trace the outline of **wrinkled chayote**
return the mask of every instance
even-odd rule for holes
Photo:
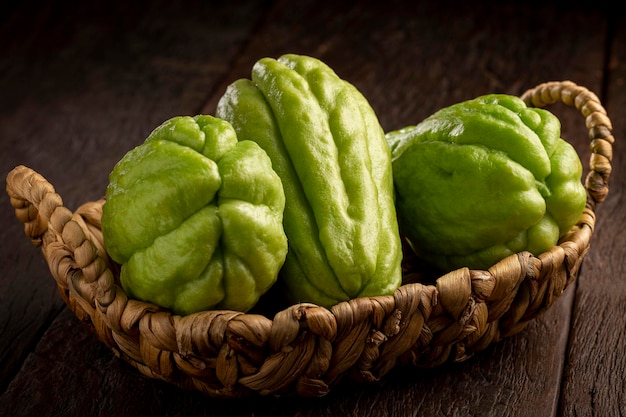
[[[265,152],[254,142],[237,140],[236,133],[228,122],[210,116],[200,115],[195,117],[181,116],[166,121],[152,132],[143,144],[128,152],[118,163],[110,174],[102,218],[102,228],[105,245],[112,259],[121,264],[121,284],[131,297],[151,302],[181,314],[217,308],[245,311],[252,307],[269,287],[275,283],[287,251],[287,243],[282,224],[285,199],[282,184]]]
[[[289,250],[281,275],[293,300],[314,302],[319,305],[329,306],[351,298],[392,293],[400,284],[402,254],[395,209],[390,153],[383,131],[371,106],[355,87],[342,79],[324,63],[312,57],[289,54],[276,59],[263,58],[253,66],[251,79],[241,79],[230,85],[218,104],[216,116],[229,121],[236,131],[239,140],[255,141],[266,151],[283,183],[286,198],[284,226],[289,242]]]
[[[586,202],[586,192],[581,182],[582,164],[574,148],[560,137],[560,123],[556,116],[544,109],[530,108],[518,97],[492,93],[442,109],[415,126],[387,133],[387,138],[392,151],[394,180],[397,193],[397,206],[401,233],[407,237],[418,254],[445,270],[466,266],[477,269],[486,269],[504,257],[525,250],[537,255],[551,248],[580,218]]]

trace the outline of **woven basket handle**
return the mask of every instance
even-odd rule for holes
[[[24,225],[24,229],[26,234],[36,246],[40,246],[45,232],[49,231],[58,236],[62,233],[63,225],[71,218],[72,214],[70,210],[64,207],[62,199],[51,184],[39,174],[30,168],[21,165],[14,168],[7,176],[7,183],[6,190],[10,198],[11,205],[14,207],[16,216]]]
[[[41,175],[28,167],[21,165],[14,168],[7,176],[7,192],[18,219],[24,223],[26,234],[36,246],[41,246],[52,274],[66,302],[75,314],[84,321],[88,322],[93,315],[96,299],[101,306],[107,306],[115,297],[114,272],[118,268],[109,258],[103,244],[100,221],[103,200],[83,204],[74,213],[64,206],[61,198],[52,185]]]
[[[606,111],[595,94],[587,89],[570,81],[560,81],[543,83],[525,92],[521,97],[529,106],[542,107],[554,103],[561,102],[569,106],[576,107],[585,118],[585,123],[589,133],[591,154],[589,170],[585,183],[592,207],[606,199],[609,189],[608,183],[611,172],[612,150],[614,139],[612,132],[612,125]]]

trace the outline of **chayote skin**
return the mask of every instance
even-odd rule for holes
[[[486,269],[504,257],[525,250],[537,255],[551,248],[580,218],[586,202],[586,192],[581,182],[582,164],[574,148],[560,137],[560,121],[545,109],[528,108],[522,100],[515,96],[492,94],[453,105],[437,112],[417,125],[386,134],[392,152],[393,168],[401,233],[407,237],[416,253],[447,271],[465,266],[475,269]]]
[[[254,142],[237,140],[236,133],[228,122],[209,116],[175,117],[165,122],[151,133],[144,143],[127,153],[111,171],[102,218],[102,229],[106,248],[112,259],[121,264],[121,284],[131,297],[154,303],[182,315],[209,309],[223,309],[247,311],[276,280],[287,253],[287,243],[282,223],[285,200],[281,181],[272,168],[267,154]]]
[[[372,296],[392,293],[401,283],[401,247],[395,210],[390,154],[383,131],[370,105],[354,86],[341,79],[328,66],[314,58],[296,55],[284,55],[277,60],[269,58],[260,59],[253,67],[251,80],[241,79],[230,85],[218,104],[216,115],[229,121],[234,127],[240,140],[254,140],[266,151],[283,183],[286,199],[284,226],[289,242],[289,252],[280,276],[288,286],[288,292],[295,301],[307,301],[326,306],[360,296]]]

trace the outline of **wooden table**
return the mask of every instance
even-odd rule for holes
[[[626,241],[621,229],[626,223],[622,201],[626,187],[623,174],[626,92],[626,17],[601,2],[565,5],[542,2],[407,2],[392,0],[370,5],[305,0],[299,1],[232,1],[218,7],[205,2],[82,2],[66,8],[52,1],[30,1],[0,6],[0,171],[3,176],[20,163],[35,169],[53,184],[69,209],[102,196],[113,165],[160,123],[171,116],[214,112],[216,102],[230,82],[248,75],[256,59],[291,52],[317,56],[360,89],[376,111],[385,131],[416,123],[443,106],[491,92],[518,94],[544,81],[569,79],[597,93],[608,111],[617,138],[609,198],[598,207],[596,229],[580,275],[551,308],[520,333],[502,341],[462,363],[447,364],[435,369],[400,369],[369,385],[345,382],[320,399],[254,398],[243,401],[218,400],[145,378],[116,357],[76,319],[62,301],[39,250],[29,244],[4,192],[0,197],[0,415],[5,416],[388,416],[626,416]],[[552,109],[563,121],[563,137],[574,143],[585,161],[588,145],[584,123],[574,110],[558,107]]]

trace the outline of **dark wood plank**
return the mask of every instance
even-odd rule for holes
[[[295,8],[280,1],[263,28],[252,40],[246,51],[239,55],[234,67],[221,90],[236,77],[249,77],[251,67],[258,58],[265,56],[277,57],[284,53],[304,53],[320,58],[361,90],[375,109],[385,130],[396,129],[421,120],[439,108],[482,94],[493,93],[518,94],[543,81],[570,79],[595,89],[601,87],[606,26],[602,11],[574,5],[555,5],[550,3],[502,4],[498,2],[461,3],[452,1],[407,3],[397,0],[392,0],[380,5],[366,7],[339,2],[321,7],[316,2],[299,2]],[[206,104],[204,112],[213,113],[218,95]]]
[[[19,81],[10,97],[18,103],[15,109],[2,107],[0,133],[12,142],[2,142],[2,170],[7,163],[28,163],[48,177],[71,206],[101,196],[111,165],[164,118],[199,111],[210,113],[226,85],[238,77],[247,76],[257,58],[289,52],[310,54],[324,59],[344,78],[353,82],[370,100],[387,130],[415,123],[442,106],[489,92],[518,93],[543,81],[568,78],[597,91],[601,90],[604,59],[605,15],[593,8],[527,3],[504,5],[489,2],[464,6],[436,2],[409,4],[397,1],[367,6],[277,1],[243,51],[239,49],[262,7],[213,9],[194,17],[186,15],[189,31],[173,30],[170,25],[184,14],[168,8],[162,15],[156,5],[118,29],[105,18],[80,27],[60,29],[47,20],[47,10],[34,21],[49,25],[55,40],[40,46],[41,37],[24,30],[25,50],[1,49],[21,56],[26,75],[15,69],[1,84],[9,86],[12,79]],[[376,384],[362,385],[346,382],[321,399],[264,398],[241,401],[218,401],[139,376],[135,371],[115,358],[64,308],[0,399],[0,409],[11,415],[86,415],[311,416],[382,415],[515,416],[556,414],[574,290],[572,286],[555,305],[520,334],[501,342],[462,364],[452,364],[433,370],[397,370]],[[36,251],[25,242],[15,249],[0,245],[9,272],[22,276],[21,295],[29,297],[28,289],[48,280],[41,260],[36,273],[25,268]],[[44,46],[53,48],[48,65],[58,84],[43,81],[36,68],[27,68]],[[579,116],[563,111],[564,131],[581,149],[586,143]],[[44,303],[41,296],[8,309],[4,304],[11,293],[0,293],[2,323],[15,320],[16,312]],[[30,311],[12,326],[21,329],[20,320],[40,323],[37,332],[30,332],[30,345],[56,313],[60,304],[54,299],[43,322]],[[100,49],[95,53],[76,34],[92,33]],[[15,226],[3,230],[11,240],[24,239]],[[2,26],[5,33],[19,30],[12,19]],[[596,269],[604,271],[605,254],[597,254]],[[82,61],[65,75],[63,63]],[[575,394],[581,386],[572,377],[570,391]],[[10,350],[21,335],[11,335]],[[616,231],[606,230],[605,240],[615,236]],[[21,97],[18,91],[32,91],[31,96]],[[15,224],[7,217],[2,224]],[[46,297],[54,298],[50,287]]]
[[[574,303],[573,322],[568,361],[566,368],[561,408],[565,416],[586,416],[595,415],[626,416],[626,363],[623,358],[626,353],[626,281],[624,273],[626,266],[626,239],[619,229],[626,219],[623,201],[626,187],[624,141],[626,134],[626,123],[623,116],[626,103],[623,84],[626,77],[626,31],[616,18],[613,22],[616,34],[610,46],[612,51],[608,74],[609,84],[606,96],[606,108],[612,121],[616,140],[610,189],[607,199],[598,209],[598,219],[590,253],[585,261],[584,273],[580,280]]]
[[[60,8],[56,3],[27,1],[16,4],[0,22],[0,132],[0,171],[3,183],[7,172],[18,164],[24,164],[38,171],[53,183],[69,208],[102,197],[111,168],[129,149],[140,143],[157,124],[176,114],[195,114],[210,95],[262,15],[262,2],[233,3],[216,8],[205,2],[187,2],[184,7],[170,2],[130,3],[113,4],[92,2]],[[0,194],[0,267],[3,271],[0,287],[0,391],[4,388],[36,341],[63,305],[41,255],[27,240],[10,207],[5,191]]]

